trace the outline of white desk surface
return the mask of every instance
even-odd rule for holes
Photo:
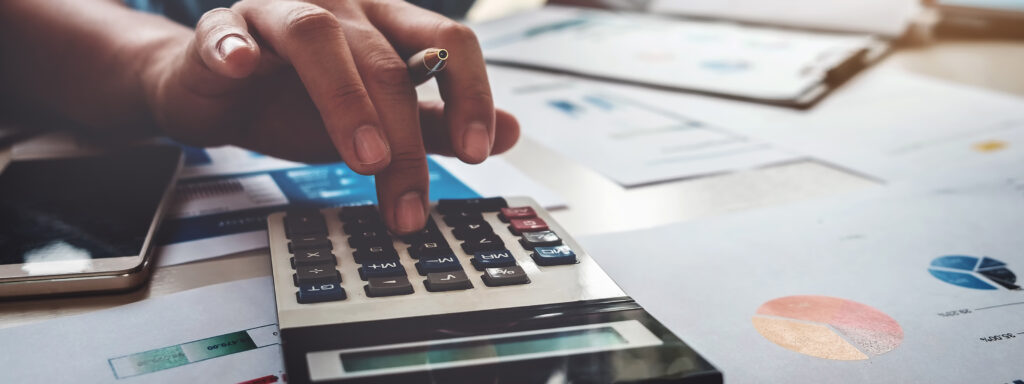
[[[595,172],[558,155],[524,137],[516,147],[505,156],[509,162],[565,198],[571,208],[553,213],[557,220],[575,236],[611,231],[636,229],[737,211],[833,195],[874,185],[872,181],[812,162],[800,162],[767,168],[686,180],[637,188],[625,189]],[[156,269],[149,286],[136,292],[89,297],[0,302],[0,328],[30,323],[56,317],[83,313],[128,303],[146,298],[224,282],[269,275],[270,271],[267,250],[258,250],[205,261]],[[921,74],[1024,96],[1024,41],[943,41],[926,46],[899,50],[879,65],[902,67]]]

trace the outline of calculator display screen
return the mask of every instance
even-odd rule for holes
[[[626,340],[614,327],[606,327],[522,335],[493,339],[472,340],[450,343],[370,351],[341,353],[342,368],[347,372],[356,372],[451,363],[474,360],[497,359],[557,352],[600,349],[628,344]]]
[[[90,265],[92,260],[142,255],[144,245],[161,202],[173,179],[180,161],[180,149],[168,146],[146,146],[86,156],[12,161],[0,174],[0,265],[22,264],[25,271],[37,271],[42,275],[81,272],[89,270],[41,268],[45,265]]]

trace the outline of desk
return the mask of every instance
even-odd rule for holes
[[[553,213],[557,220],[576,236],[612,231],[643,228],[737,211],[823,197],[875,185],[872,181],[810,161],[629,189],[625,189],[595,172],[563,158],[526,137],[504,157],[512,164],[565,198],[571,208]],[[266,250],[257,250],[209,260],[157,269],[148,287],[135,292],[78,298],[0,302],[0,328],[26,324],[56,317],[83,313],[129,303],[147,298],[224,282],[269,275],[270,268]],[[900,50],[878,65],[900,67],[920,74],[1024,96],[1024,42],[968,41],[944,41],[927,46]]]

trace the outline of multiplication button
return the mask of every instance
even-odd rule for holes
[[[331,251],[327,249],[310,249],[306,250],[299,250],[294,253],[295,256],[291,258],[292,267],[295,269],[301,266],[326,265],[332,267],[337,264],[337,260]]]

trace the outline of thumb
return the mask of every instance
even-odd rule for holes
[[[180,84],[189,90],[203,96],[216,96],[236,89],[244,85],[244,79],[255,72],[260,62],[260,49],[249,32],[244,18],[227,8],[218,8],[205,13],[197,24],[194,38],[189,45],[183,64],[177,69]]]

